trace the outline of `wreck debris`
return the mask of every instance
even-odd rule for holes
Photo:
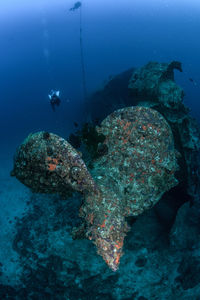
[[[165,103],[166,106],[173,107],[179,105],[182,100],[184,96],[183,90],[179,86],[175,84],[174,79],[174,74],[173,70],[176,69],[182,72],[181,62],[172,61],[174,62],[168,63],[150,62],[144,66],[134,71],[129,81],[129,88],[132,92],[132,94],[140,96],[146,96],[150,99],[156,102],[156,101]]]
[[[15,176],[24,184],[30,188],[35,192],[44,193],[54,193],[65,194],[70,191],[75,190],[81,192],[90,191],[94,191],[96,187],[83,161],[78,153],[66,140],[54,134],[45,132],[37,132],[39,133],[30,134],[20,146],[16,153],[14,161],[14,168],[10,175]]]
[[[184,91],[175,83],[174,78],[173,69],[176,69],[182,72],[181,63],[177,62],[166,63],[150,62],[141,68],[139,68],[133,73],[129,83],[129,88],[134,99],[135,104],[154,108],[164,116],[173,130],[175,141],[175,146],[181,153],[183,157],[182,162],[184,162],[187,173],[187,178],[185,179],[187,187],[187,192],[191,199],[193,212],[190,217],[194,220],[194,216],[199,223],[200,221],[200,201],[199,197],[200,191],[200,131],[197,122],[193,119],[189,113],[189,109],[183,104]]]
[[[193,203],[193,210],[200,220],[200,203],[199,199],[200,189],[200,175],[199,171],[200,161],[199,151],[200,147],[200,132],[197,124],[189,114],[189,110],[183,103],[184,92],[174,81],[173,69],[182,70],[180,62],[164,63],[151,62],[145,66],[134,71],[129,84],[129,88],[135,102],[139,106],[120,109],[112,113],[102,121],[101,125],[95,129],[102,138],[101,143],[96,143],[95,150],[98,154],[94,157],[93,168],[90,174],[77,151],[65,140],[51,133],[41,132],[29,136],[20,147],[16,153],[14,169],[12,173],[22,182],[36,192],[51,193],[64,193],[75,190],[84,193],[85,200],[80,209],[80,215],[83,219],[83,224],[74,231],[75,235],[83,237],[84,235],[96,245],[98,252],[113,271],[117,270],[123,251],[123,242],[129,228],[126,221],[127,216],[137,216],[153,206],[167,190],[178,184],[175,173],[178,169],[177,156],[181,160],[187,171],[187,193],[191,196]],[[175,148],[179,150],[182,156],[177,152]]]
[[[42,132],[29,135],[19,148],[16,154],[13,173],[19,180],[36,192],[51,193],[61,193],[65,190],[74,190],[84,192],[85,200],[80,210],[80,215],[84,220],[85,226],[81,225],[80,233],[84,229],[87,237],[95,243],[98,252],[113,271],[117,270],[122,252],[124,239],[129,228],[125,218],[129,216],[137,216],[145,210],[150,208],[160,199],[164,192],[175,186],[178,182],[174,176],[177,169],[176,156],[172,132],[164,118],[157,112],[149,108],[139,107],[129,107],[114,112],[105,119],[97,129],[98,133],[104,135],[105,139],[103,143],[106,150],[95,162],[91,177],[83,161],[76,151],[68,142],[54,134]]]
[[[170,189],[178,183],[174,176],[178,167],[176,161],[176,153],[171,129],[163,117],[157,112],[149,108],[139,107],[128,107],[114,112],[105,119],[97,129],[97,131],[106,137],[104,143],[109,151],[104,155],[95,161],[92,175],[101,193],[96,196],[88,194],[86,200],[80,211],[80,215],[85,218],[87,225],[87,234],[88,238],[94,241],[99,253],[104,259],[111,269],[115,271],[118,267],[122,251],[124,238],[128,230],[128,226],[125,218],[129,216],[137,216],[153,206],[162,196],[166,191]]]

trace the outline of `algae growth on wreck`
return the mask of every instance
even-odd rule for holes
[[[1,246],[0,255],[0,299],[52,299],[65,300],[112,299],[116,300],[175,299],[199,299],[200,291],[200,170],[200,114],[199,99],[200,87],[198,57],[200,46],[198,36],[200,5],[195,1],[186,2],[180,1],[115,0],[51,1],[44,0],[22,1],[7,0],[3,5],[0,12],[2,25],[0,31],[1,87],[0,114],[1,134],[0,201]]]

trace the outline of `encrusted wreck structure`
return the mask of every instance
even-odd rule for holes
[[[161,113],[165,118],[172,129],[174,136],[176,149],[180,152],[182,157],[180,161],[181,169],[180,177],[186,186],[186,191],[191,198],[192,209],[193,213],[190,213],[190,217],[198,222],[200,222],[200,160],[200,132],[199,127],[195,119],[192,118],[187,107],[183,104],[184,92],[174,81],[174,68],[182,72],[182,68],[180,62],[174,61],[170,63],[163,63],[151,62],[139,69],[135,71],[129,81],[129,88],[134,100],[135,105],[141,105],[153,108]]]
[[[105,137],[98,145],[99,157],[94,158],[93,167],[90,171],[83,160],[80,153],[71,146],[67,141],[52,133],[42,132],[29,135],[16,152],[12,174],[35,192],[67,194],[73,191],[81,192],[85,200],[80,209],[80,215],[83,220],[82,226],[73,230],[73,237],[84,236],[93,241],[99,253],[113,271],[117,270],[123,251],[123,241],[129,229],[127,217],[136,217],[155,205],[162,197],[164,193],[179,184],[184,184],[193,203],[194,211],[198,219],[200,214],[199,205],[199,167],[200,163],[199,158],[200,136],[198,126],[189,114],[188,110],[183,103],[184,92],[174,81],[173,72],[174,68],[182,71],[180,62],[165,63],[161,64],[153,62],[141,68],[134,71],[127,85],[127,89],[130,93],[125,102],[131,106],[118,109],[107,116],[96,128],[97,134]]]

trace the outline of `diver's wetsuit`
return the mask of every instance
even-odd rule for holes
[[[53,95],[51,98],[50,103],[53,110],[55,113],[55,106],[59,106],[61,102],[60,98],[56,95]]]

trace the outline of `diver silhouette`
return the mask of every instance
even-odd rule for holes
[[[68,10],[73,11],[79,8],[80,6],[81,8],[81,4],[82,5],[80,1],[79,1],[75,3],[73,7]]]
[[[55,107],[60,105],[61,102],[60,97],[60,91],[51,90],[50,94],[47,96],[49,97],[51,106],[53,111],[55,112]]]

